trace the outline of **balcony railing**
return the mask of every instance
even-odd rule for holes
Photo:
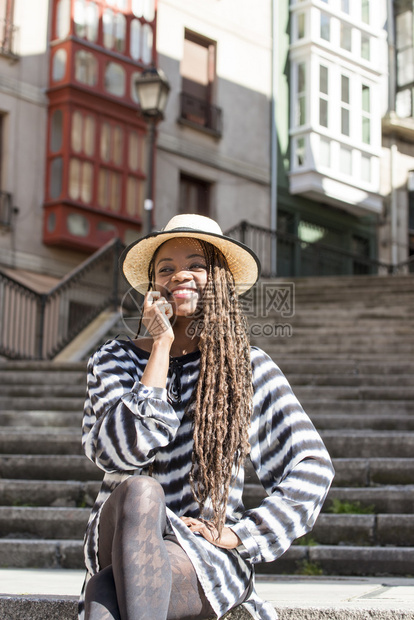
[[[12,211],[12,196],[9,192],[0,191],[0,227],[11,227]]]
[[[18,42],[17,40],[18,36],[18,29],[10,20],[4,19],[0,21],[0,54],[5,55],[9,57],[17,59],[18,57],[18,50],[17,52]]]
[[[181,91],[180,98],[180,115],[179,122],[189,125],[195,128],[201,129],[217,137],[222,135],[222,109],[204,100]]]
[[[295,277],[341,275],[350,275],[408,273],[414,273],[414,257],[397,265],[392,265],[376,260],[364,255],[352,253],[342,249],[318,242],[312,243],[306,242],[294,235],[270,230],[244,221],[226,232],[230,236],[244,243],[254,250],[262,264],[262,277]],[[277,268],[273,267],[275,254],[277,258]]]
[[[0,272],[0,354],[11,359],[52,359],[102,311],[111,306],[117,308],[126,285],[118,279],[119,270],[118,262],[123,246],[119,239],[113,239],[83,263],[46,294],[40,294],[10,277]]]

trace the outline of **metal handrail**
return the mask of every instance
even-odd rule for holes
[[[222,109],[206,100],[182,91],[180,94],[180,121],[183,120],[192,124],[196,127],[202,127],[212,132],[218,136],[222,136]]]
[[[12,195],[8,192],[0,190],[0,226],[10,227],[11,223],[12,215]]]
[[[279,231],[273,231],[267,228],[244,221],[226,231],[227,235],[235,238],[248,245],[258,254],[262,264],[262,277],[274,277],[281,276],[280,267],[275,271],[271,261],[271,251],[270,247],[271,243],[284,244],[292,250],[297,249],[301,251],[306,250],[310,253],[310,257],[318,261],[318,264],[326,267],[331,275],[342,275],[346,273],[355,274],[392,274],[399,273],[414,265],[414,257],[397,265],[394,265],[321,242],[309,243],[292,234]],[[289,275],[304,275],[302,272]],[[321,270],[318,275],[324,275]]]
[[[0,355],[13,359],[52,359],[101,312],[110,306],[117,307],[122,293],[121,284],[118,279],[118,267],[119,257],[124,246],[119,239],[113,239],[75,269],[47,293],[39,293],[0,271]]]

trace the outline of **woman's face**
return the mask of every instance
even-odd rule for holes
[[[155,280],[155,290],[160,291],[167,301],[171,303],[175,316],[188,316],[194,314],[201,301],[201,298],[207,282],[207,263],[200,243],[197,239],[185,238],[175,238],[166,242],[161,246],[156,254],[154,266]]]

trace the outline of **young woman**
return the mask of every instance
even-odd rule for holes
[[[223,235],[218,225],[208,218],[195,215],[175,216],[161,232],[153,233],[129,246],[122,257],[123,272],[131,285],[145,295],[142,319],[149,336],[127,341],[113,340],[101,347],[88,364],[88,388],[83,427],[83,443],[86,455],[106,473],[89,521],[85,539],[85,556],[87,571],[85,598],[80,601],[80,617],[89,620],[190,620],[222,617],[230,610],[241,605],[238,616],[267,620],[277,618],[272,606],[260,600],[254,590],[253,576],[255,563],[275,560],[286,551],[293,541],[311,529],[323,503],[333,477],[332,464],[321,439],[277,366],[262,350],[249,346],[248,327],[239,305],[238,296],[254,285],[259,275],[259,260],[248,247]],[[268,495],[258,508],[245,511],[242,501],[245,459],[248,455]]]

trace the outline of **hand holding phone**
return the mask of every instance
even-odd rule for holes
[[[147,330],[154,340],[165,338],[169,340],[174,340],[174,334],[170,320],[173,315],[173,310],[171,304],[163,297],[159,291],[148,291],[145,297],[143,308],[143,323]]]

